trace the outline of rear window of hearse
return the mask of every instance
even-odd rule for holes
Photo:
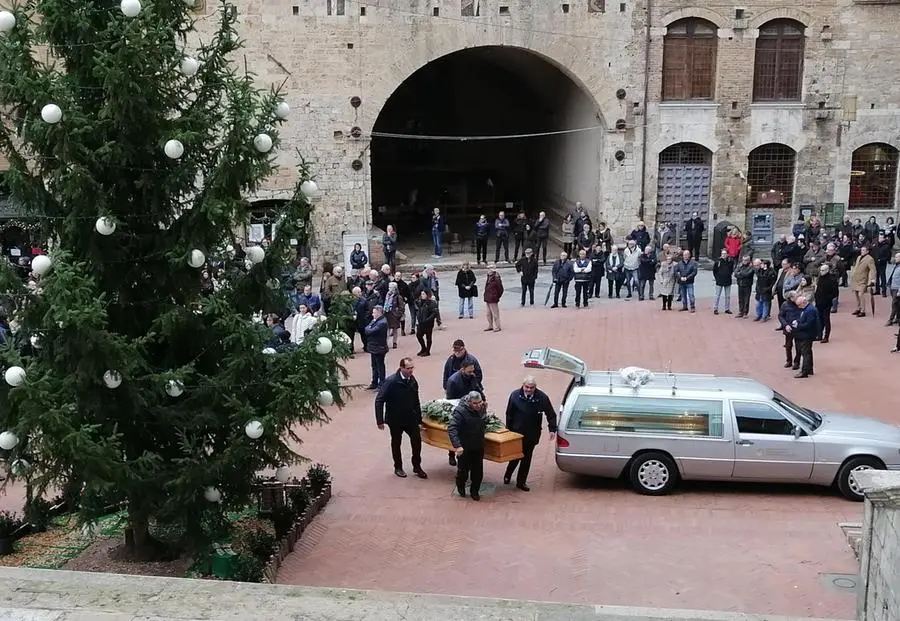
[[[694,437],[723,437],[723,406],[721,401],[612,396],[614,395],[579,395],[575,403],[566,428],[575,431],[587,431],[670,435]]]

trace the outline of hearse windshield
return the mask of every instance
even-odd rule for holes
[[[812,430],[816,430],[822,423],[822,416],[813,410],[797,405],[779,393],[774,391],[773,401],[780,406],[799,419],[801,422]]]

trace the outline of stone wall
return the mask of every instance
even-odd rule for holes
[[[897,621],[900,617],[900,472],[876,471],[858,472],[855,477],[865,490],[866,495],[863,533],[860,549],[860,577],[857,611],[859,621]]]

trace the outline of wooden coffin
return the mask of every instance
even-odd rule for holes
[[[521,459],[524,455],[522,445],[523,435],[503,429],[497,432],[490,432],[485,434],[485,459],[497,463],[505,463],[517,459]],[[424,426],[422,438],[424,443],[449,451],[453,450],[446,426],[424,417]]]

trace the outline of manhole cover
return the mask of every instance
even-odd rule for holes
[[[851,591],[856,589],[858,584],[858,576],[851,574],[820,574],[820,576],[825,585],[842,591]]]

